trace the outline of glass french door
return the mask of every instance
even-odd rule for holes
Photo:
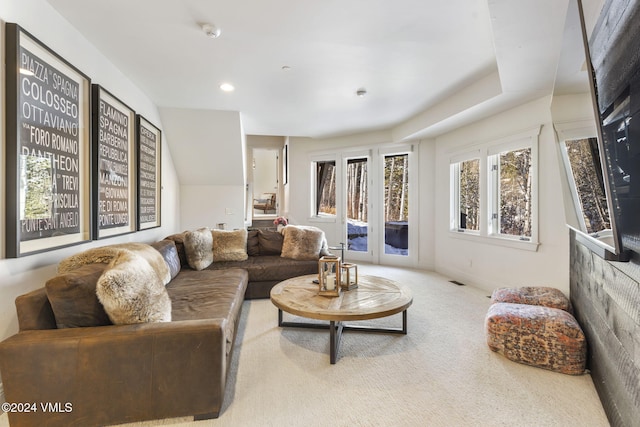
[[[383,217],[384,219],[384,254],[391,255],[408,256],[409,252],[409,156],[408,153],[385,155],[383,163],[384,173]]]
[[[344,231],[346,234],[346,254],[345,258],[348,260],[370,261],[372,254],[370,236],[369,199],[370,180],[369,175],[370,159],[368,155],[364,156],[349,157],[345,159],[344,187],[345,191],[344,216],[345,214],[344,227]]]
[[[379,151],[376,156],[372,156],[372,151],[344,156],[342,166],[343,170],[341,187],[343,192],[342,203],[343,242],[345,242],[345,260],[402,265],[411,265],[416,257],[417,251],[413,250],[412,235],[418,230],[411,226],[409,219],[416,207],[411,205],[410,201],[415,199],[416,184],[412,185],[417,176],[412,176],[411,171],[412,158],[410,148],[405,151]]]

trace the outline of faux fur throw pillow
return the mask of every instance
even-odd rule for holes
[[[217,230],[211,230],[213,245],[213,262],[224,261],[243,261],[248,258],[247,249],[247,236],[248,234],[246,229],[242,229],[230,231],[226,230]]]
[[[201,270],[209,266],[213,261],[213,240],[211,230],[207,226],[193,231],[189,231],[185,233],[184,240],[185,253],[190,267],[196,270]]]
[[[281,232],[284,236],[281,257],[299,260],[317,260],[322,255],[329,254],[328,247],[324,231],[316,227],[306,226],[298,226],[286,225]]]
[[[169,268],[161,254],[151,246],[147,244],[131,242],[94,248],[84,251],[66,258],[61,261],[58,267],[58,273],[65,273],[74,270],[83,265],[95,263],[109,263],[123,253],[134,253],[138,255],[142,258],[143,262],[146,261],[156,274],[161,282],[165,285],[171,280],[171,276]]]
[[[171,302],[166,289],[151,265],[139,254],[129,251],[123,251],[111,260],[107,269],[98,280],[96,287],[96,294],[113,324],[128,324],[152,322],[171,322]]]

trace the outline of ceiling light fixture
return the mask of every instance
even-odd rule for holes
[[[363,97],[367,94],[367,90],[364,88],[360,88],[356,91],[356,95],[359,97]]]
[[[229,83],[223,83],[219,86],[221,90],[227,92],[231,92],[235,89],[233,85]]]
[[[216,27],[215,25],[209,24],[202,24],[201,27],[206,36],[212,38],[217,38],[219,37],[221,33],[221,29]]]

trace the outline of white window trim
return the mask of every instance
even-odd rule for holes
[[[409,144],[396,144],[380,146],[377,151],[377,158],[374,167],[376,170],[378,186],[377,200],[381,201],[384,200],[384,167],[379,166],[384,162],[383,158],[386,156],[403,155],[408,154],[410,176],[409,181],[409,216],[408,225],[413,236],[419,236],[419,215],[418,211],[419,205],[418,197],[419,193],[419,183],[417,161],[417,144],[407,143]],[[409,267],[415,267],[419,256],[418,249],[418,239],[409,237],[409,241],[408,256],[401,256],[389,254],[385,254],[384,249],[385,240],[382,234],[378,239],[378,259],[383,260],[385,264],[390,264]],[[381,219],[377,217],[377,222]]]
[[[309,194],[311,195],[309,202],[309,215],[308,222],[325,223],[337,223],[337,216],[328,214],[315,214],[315,207],[317,186],[315,166],[316,162],[328,162],[333,161],[336,169],[336,180],[338,179],[341,172],[340,166],[341,162],[338,160],[338,156],[335,154],[317,154],[309,156],[310,180]],[[339,194],[336,194],[336,203],[338,203],[339,198]],[[338,188],[336,188],[336,192],[338,192]]]
[[[542,126],[537,126],[503,138],[470,144],[466,149],[459,150],[450,157],[450,212],[449,233],[450,237],[506,247],[531,251],[537,251],[539,246],[538,183],[539,168],[538,157],[538,140]],[[520,240],[521,236],[509,236],[493,232],[496,226],[492,217],[498,197],[498,187],[491,175],[492,164],[500,153],[531,147],[531,163],[530,170],[532,174],[531,203],[532,223],[530,240]],[[479,232],[466,231],[462,232],[452,226],[458,222],[453,217],[458,210],[454,205],[455,201],[456,178],[453,172],[453,165],[459,162],[480,157],[480,203],[481,215]]]
[[[555,123],[554,126],[558,139],[560,153],[564,170],[572,200],[575,217],[579,230],[586,234],[588,234],[584,217],[582,214],[582,208],[581,203],[567,150],[566,143],[567,141],[593,138],[597,138],[597,130],[594,121],[590,119],[584,119],[576,121]],[[573,221],[567,221],[568,223]]]
[[[484,171],[484,163],[482,160],[482,150],[476,150],[450,157],[450,218],[449,229],[451,232],[466,233],[473,235],[480,235],[482,230],[469,230],[460,228],[460,205],[459,201],[460,197],[460,163],[471,160],[479,160],[480,165],[479,169],[480,177],[480,191],[482,191]],[[483,199],[479,200],[482,204]],[[482,210],[482,206],[479,208]]]

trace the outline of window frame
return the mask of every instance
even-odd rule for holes
[[[532,143],[530,139],[527,138],[510,142],[490,147],[487,153],[488,176],[489,182],[488,186],[491,190],[489,197],[489,235],[495,236],[501,238],[523,241],[537,241],[537,204],[538,200],[537,193],[537,144]],[[531,149],[531,160],[529,168],[529,172],[531,175],[531,236],[509,235],[500,232],[501,226],[500,203],[501,198],[500,187],[500,156],[505,153],[517,151]]]
[[[450,158],[450,206],[449,233],[450,237],[532,251],[537,251],[539,246],[538,187],[539,166],[538,159],[538,139],[542,126],[535,127],[507,137],[468,145],[454,153]],[[531,236],[527,239],[521,239],[521,236],[513,236],[499,233],[499,224],[493,214],[498,212],[499,194],[499,180],[497,172],[492,170],[499,158],[500,153],[517,150],[531,148],[531,162],[530,166],[531,180]],[[456,204],[459,190],[459,182],[456,183],[455,164],[476,158],[480,159],[480,231],[466,230],[462,231],[458,229],[459,221],[456,217],[459,213],[459,208]]]
[[[482,226],[482,204],[483,198],[480,196],[479,205],[480,218],[478,230],[464,229],[460,227],[460,164],[467,161],[475,160],[479,160],[479,194],[482,194],[483,180],[484,164],[480,150],[476,150],[450,158],[450,214],[449,229],[453,232],[467,233],[471,234],[480,235]]]
[[[326,154],[324,155],[314,155],[310,157],[310,181],[311,185],[310,192],[309,220],[313,222],[337,222],[337,214],[330,214],[320,213],[316,211],[316,206],[318,184],[317,169],[317,163],[334,162],[336,185],[335,187],[336,213],[338,209],[338,198],[340,195],[337,186],[340,164],[335,154]]]

